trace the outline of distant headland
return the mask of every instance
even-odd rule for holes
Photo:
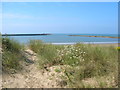
[[[85,35],[67,35],[70,36],[74,36],[87,37],[96,37],[109,38],[120,38],[120,37],[116,37],[108,36],[97,36]]]
[[[47,34],[42,33],[44,34],[2,34],[2,36],[33,36],[46,35],[52,35],[50,34],[45,33]]]

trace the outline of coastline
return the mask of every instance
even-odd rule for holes
[[[120,43],[114,42],[81,42],[81,44],[86,44],[99,45],[118,45]],[[73,45],[77,43],[47,43],[47,44],[60,45]]]
[[[118,43],[118,39],[116,38],[107,38],[93,37],[78,37],[80,36],[76,37],[78,36],[74,37],[71,37],[66,34],[62,34],[58,35],[57,34],[45,35],[34,34],[33,36],[29,36],[30,34],[27,35],[27,37],[24,33],[25,36],[20,36],[20,33],[19,36],[8,36],[8,38],[14,39],[19,41],[21,43],[27,43],[31,40],[40,40],[46,43],[48,43],[58,45],[69,45],[77,43],[90,44],[104,44],[108,43],[106,44],[113,43]],[[117,37],[117,35],[112,35],[115,36]],[[4,35],[3,38],[5,37]],[[90,36],[92,36],[91,34]]]
[[[97,36],[91,35],[93,36],[89,35],[67,35],[70,36],[74,36],[87,37],[95,37],[108,38],[120,38],[120,37],[116,37],[108,36]]]

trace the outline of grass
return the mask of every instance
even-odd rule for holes
[[[38,54],[38,58],[40,59],[38,63],[39,63],[40,68],[42,68],[53,65],[58,64],[59,63],[58,59],[57,61],[55,56],[57,55],[57,48],[61,48],[62,47],[58,47],[51,44],[44,44],[42,41],[38,40],[31,40],[29,43],[29,45],[30,49],[34,51],[34,52]]]
[[[23,60],[23,56],[22,56],[21,52],[24,48],[25,47],[18,42],[14,40],[7,38],[2,38],[2,66],[3,72],[11,72],[12,70],[16,70],[20,69],[20,66],[19,61],[22,60]]]
[[[96,46],[88,44],[80,44],[80,43],[73,45],[57,45],[45,44],[42,42],[38,40],[32,40],[31,42],[30,40],[29,46],[32,50],[38,54],[39,60],[39,65],[41,68],[45,68],[49,66],[58,65],[67,65],[70,67],[66,67],[64,71],[66,79],[65,79],[68,84],[68,87],[74,87],[78,88],[89,87],[90,85],[87,86],[83,85],[82,80],[83,80],[96,77],[97,78],[108,76],[112,74],[112,77],[114,77],[114,85],[111,84],[112,87],[116,87],[117,86],[117,82],[118,60],[118,50],[114,47],[110,46],[106,47],[100,46]],[[98,88],[99,87],[110,87],[106,81],[104,84],[104,80],[103,82],[99,82]],[[61,70],[56,70],[56,72],[59,72]],[[109,79],[108,82],[111,82]],[[94,87],[93,85],[92,87]]]
[[[39,67],[42,69],[44,69],[51,66],[58,65],[64,66],[63,70],[59,69],[55,69],[55,72],[60,73],[60,72],[64,72],[64,76],[62,79],[67,82],[67,87],[76,88],[92,88],[97,87],[101,88],[106,87],[108,88],[117,87],[118,77],[118,52],[120,51],[118,47],[117,50],[115,47],[109,46],[107,47],[94,45],[86,44],[80,44],[80,43],[73,45],[58,45],[46,44],[43,42],[39,40],[30,40],[28,46],[29,48],[37,54]],[[21,53],[24,49],[24,46],[22,45],[18,42],[14,40],[6,38],[2,38],[2,59],[3,71],[18,70],[20,69],[20,61],[24,59]]]
[[[55,73],[56,72],[60,73],[62,71],[59,69],[55,69]]]
[[[112,73],[114,78],[115,76],[117,80],[117,78],[116,74],[117,76],[118,67],[117,69],[118,65],[118,54],[117,56],[118,51],[113,47],[94,47],[90,45],[84,45],[84,46],[80,44],[77,44],[78,47],[84,50],[85,53],[86,51],[86,53],[83,57],[84,61],[82,61],[80,60],[79,64],[75,64],[74,67],[75,65],[74,69],[66,68],[66,73],[68,73],[69,77],[72,76],[71,78],[71,82],[70,80],[68,80],[70,84],[70,86],[76,87],[79,88],[83,88],[79,85],[81,82],[81,81],[87,78],[99,77],[106,76]],[[117,86],[117,82],[115,82],[116,84]],[[73,77],[75,78],[72,78]],[[76,82],[77,81],[79,82]]]

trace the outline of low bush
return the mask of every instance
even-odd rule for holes
[[[75,62],[79,61],[78,63],[74,63],[74,69],[71,69],[67,67],[66,70],[67,76],[69,76],[68,83],[69,81],[70,86],[76,87],[79,88],[84,88],[83,86],[81,87],[81,81],[87,78],[91,78],[98,77],[106,76],[112,74],[114,78],[114,80],[117,86],[117,82],[116,78],[117,79],[118,63],[118,51],[113,47],[103,47],[97,46],[85,45],[78,44],[74,45],[74,49],[76,47],[78,48],[75,50],[79,50],[79,53],[74,54],[77,55],[83,58],[79,58],[78,61],[76,57],[76,61],[74,60]],[[70,59],[63,59],[66,60],[72,63],[74,61],[70,61]],[[85,54],[81,54],[80,52],[85,52]],[[76,51],[72,52],[75,53],[75,52]],[[70,57],[69,55],[68,57]]]
[[[31,40],[29,43],[29,45],[30,49],[34,51],[34,52],[38,54],[38,58],[41,60],[38,61],[40,68],[43,68],[47,66],[51,66],[56,64],[59,62],[56,61],[57,49],[58,47],[54,45],[50,44],[46,44],[39,40]]]
[[[20,69],[20,66],[19,61],[23,59],[23,57],[21,53],[21,52],[24,48],[25,47],[18,42],[14,40],[7,38],[2,38],[2,66],[3,72],[10,72],[11,70],[15,70]]]
[[[49,66],[56,65],[67,65],[70,67],[66,67],[64,72],[67,78],[66,81],[68,82],[69,86],[74,87],[78,87],[76,88],[82,87],[83,89],[83,85],[80,84],[82,80],[86,79],[87,78],[101,77],[106,76],[112,73],[113,77],[117,78],[118,62],[118,52],[114,47],[110,46],[106,47],[94,45],[86,44],[82,44],[78,43],[74,45],[58,45],[44,44],[43,42],[36,40],[38,41],[30,41],[29,47],[35,52],[38,54],[39,60],[39,66],[42,68]],[[84,85],[84,87],[88,87],[86,86]],[[117,81],[116,84],[117,86]]]

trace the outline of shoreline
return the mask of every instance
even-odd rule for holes
[[[108,43],[81,43],[84,44],[89,44],[93,46],[98,46],[109,47],[107,46],[119,47],[120,45],[119,46],[120,43],[114,42],[115,43],[110,42]],[[75,45],[77,43],[51,43],[54,45]]]
[[[79,42],[79,43],[84,44],[97,44],[95,45],[100,44],[104,44],[102,45],[107,44],[119,44],[119,42]],[[47,43],[47,44],[60,45],[73,45],[78,43],[76,43]]]
[[[67,35],[70,36],[74,36],[87,37],[95,37],[108,38],[120,38],[120,37],[116,37],[108,36],[95,36],[91,35],[93,36],[89,35]]]

